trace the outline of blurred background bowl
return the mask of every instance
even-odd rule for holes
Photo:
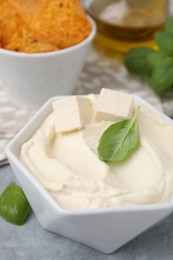
[[[10,101],[14,104],[22,108],[30,110],[34,110],[38,108],[49,98],[53,96],[72,94],[74,90],[77,79],[84,64],[88,49],[96,33],[96,25],[92,18],[88,17],[91,24],[91,31],[88,37],[81,42],[71,47],[57,51],[41,53],[28,54],[5,50],[0,48],[0,81],[5,90]]]

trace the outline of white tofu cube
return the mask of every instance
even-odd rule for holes
[[[122,119],[129,118],[131,115],[132,110],[133,106],[133,96],[129,94],[120,91],[116,91],[108,89],[103,88],[100,93],[98,100],[98,102],[96,112],[96,120],[99,121],[103,120],[108,121],[115,121],[118,119]]]
[[[53,106],[55,118],[55,132],[58,133],[64,133],[73,131],[78,130],[82,128],[91,121],[93,112],[92,105],[91,101],[87,98],[82,97],[78,96],[74,96],[72,97],[71,97],[53,102],[52,106]]]

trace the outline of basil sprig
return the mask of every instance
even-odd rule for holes
[[[173,83],[173,60],[164,60],[160,65],[155,68],[151,76],[148,80],[149,83],[155,91],[156,92],[161,95],[163,93],[167,91],[171,91],[173,88],[172,89]]]
[[[161,95],[166,92],[173,91],[173,17],[169,17],[166,21],[164,26],[164,30],[161,32],[157,32],[154,34],[154,38],[159,50],[155,51],[154,49],[145,47],[139,47],[130,49],[128,53],[125,56],[124,63],[127,68],[129,72],[135,75],[144,77],[148,82],[149,84],[157,94]]]
[[[147,58],[148,54],[152,53],[152,49],[147,47],[136,47],[138,48],[133,48],[126,54],[124,62],[130,73],[140,76],[146,76],[150,74],[151,70],[151,68],[148,63]]]
[[[23,225],[25,222],[27,218],[30,211],[30,206],[27,200],[23,191],[20,186],[19,186],[14,183],[10,183],[7,187],[2,193],[0,197],[0,216],[10,223],[18,225]]]
[[[137,107],[137,109],[133,117],[130,119],[123,120],[113,124],[107,128],[100,138],[98,148],[97,147],[98,154],[100,159],[107,162],[115,162],[120,161],[125,159],[130,155],[132,151],[136,149],[139,144],[140,139],[139,134],[139,128],[138,123],[136,119],[140,109],[140,107]]]

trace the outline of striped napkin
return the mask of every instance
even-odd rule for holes
[[[25,111],[27,110],[22,110],[10,103],[7,97],[6,96],[4,89],[0,86],[0,166],[4,165],[8,163],[7,158],[5,153],[5,149],[10,140],[12,139],[19,130],[31,116],[31,112]]]

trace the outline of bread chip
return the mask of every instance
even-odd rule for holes
[[[13,6],[15,10],[24,20],[29,26],[32,24],[34,24],[34,19],[36,15],[37,15],[40,10],[41,6],[40,4],[40,0],[7,0],[11,6]]]
[[[32,53],[35,52],[46,52],[69,47],[78,43],[88,36],[91,30],[91,27],[81,4],[79,0],[0,0],[0,15],[1,37],[1,46],[9,50]]]
[[[80,42],[90,34],[91,28],[90,24],[88,20],[81,4],[80,0],[50,0],[52,1],[39,0],[45,2],[42,4],[42,8],[35,19],[35,23],[32,29],[36,34],[44,39],[49,42],[56,45],[61,48],[66,48],[76,44]]]
[[[6,0],[1,0],[0,3],[0,20],[1,32],[1,36],[2,48],[4,44],[7,44],[10,39],[15,32],[17,30],[19,17],[15,10],[12,8]]]
[[[58,49],[55,45],[41,41],[35,38],[27,25],[24,21],[20,21],[23,23],[21,23],[19,28],[13,36],[10,41],[5,47],[6,49],[14,51],[30,53],[34,53],[47,52],[54,51]]]
[[[2,46],[2,31],[0,26],[0,49]]]

